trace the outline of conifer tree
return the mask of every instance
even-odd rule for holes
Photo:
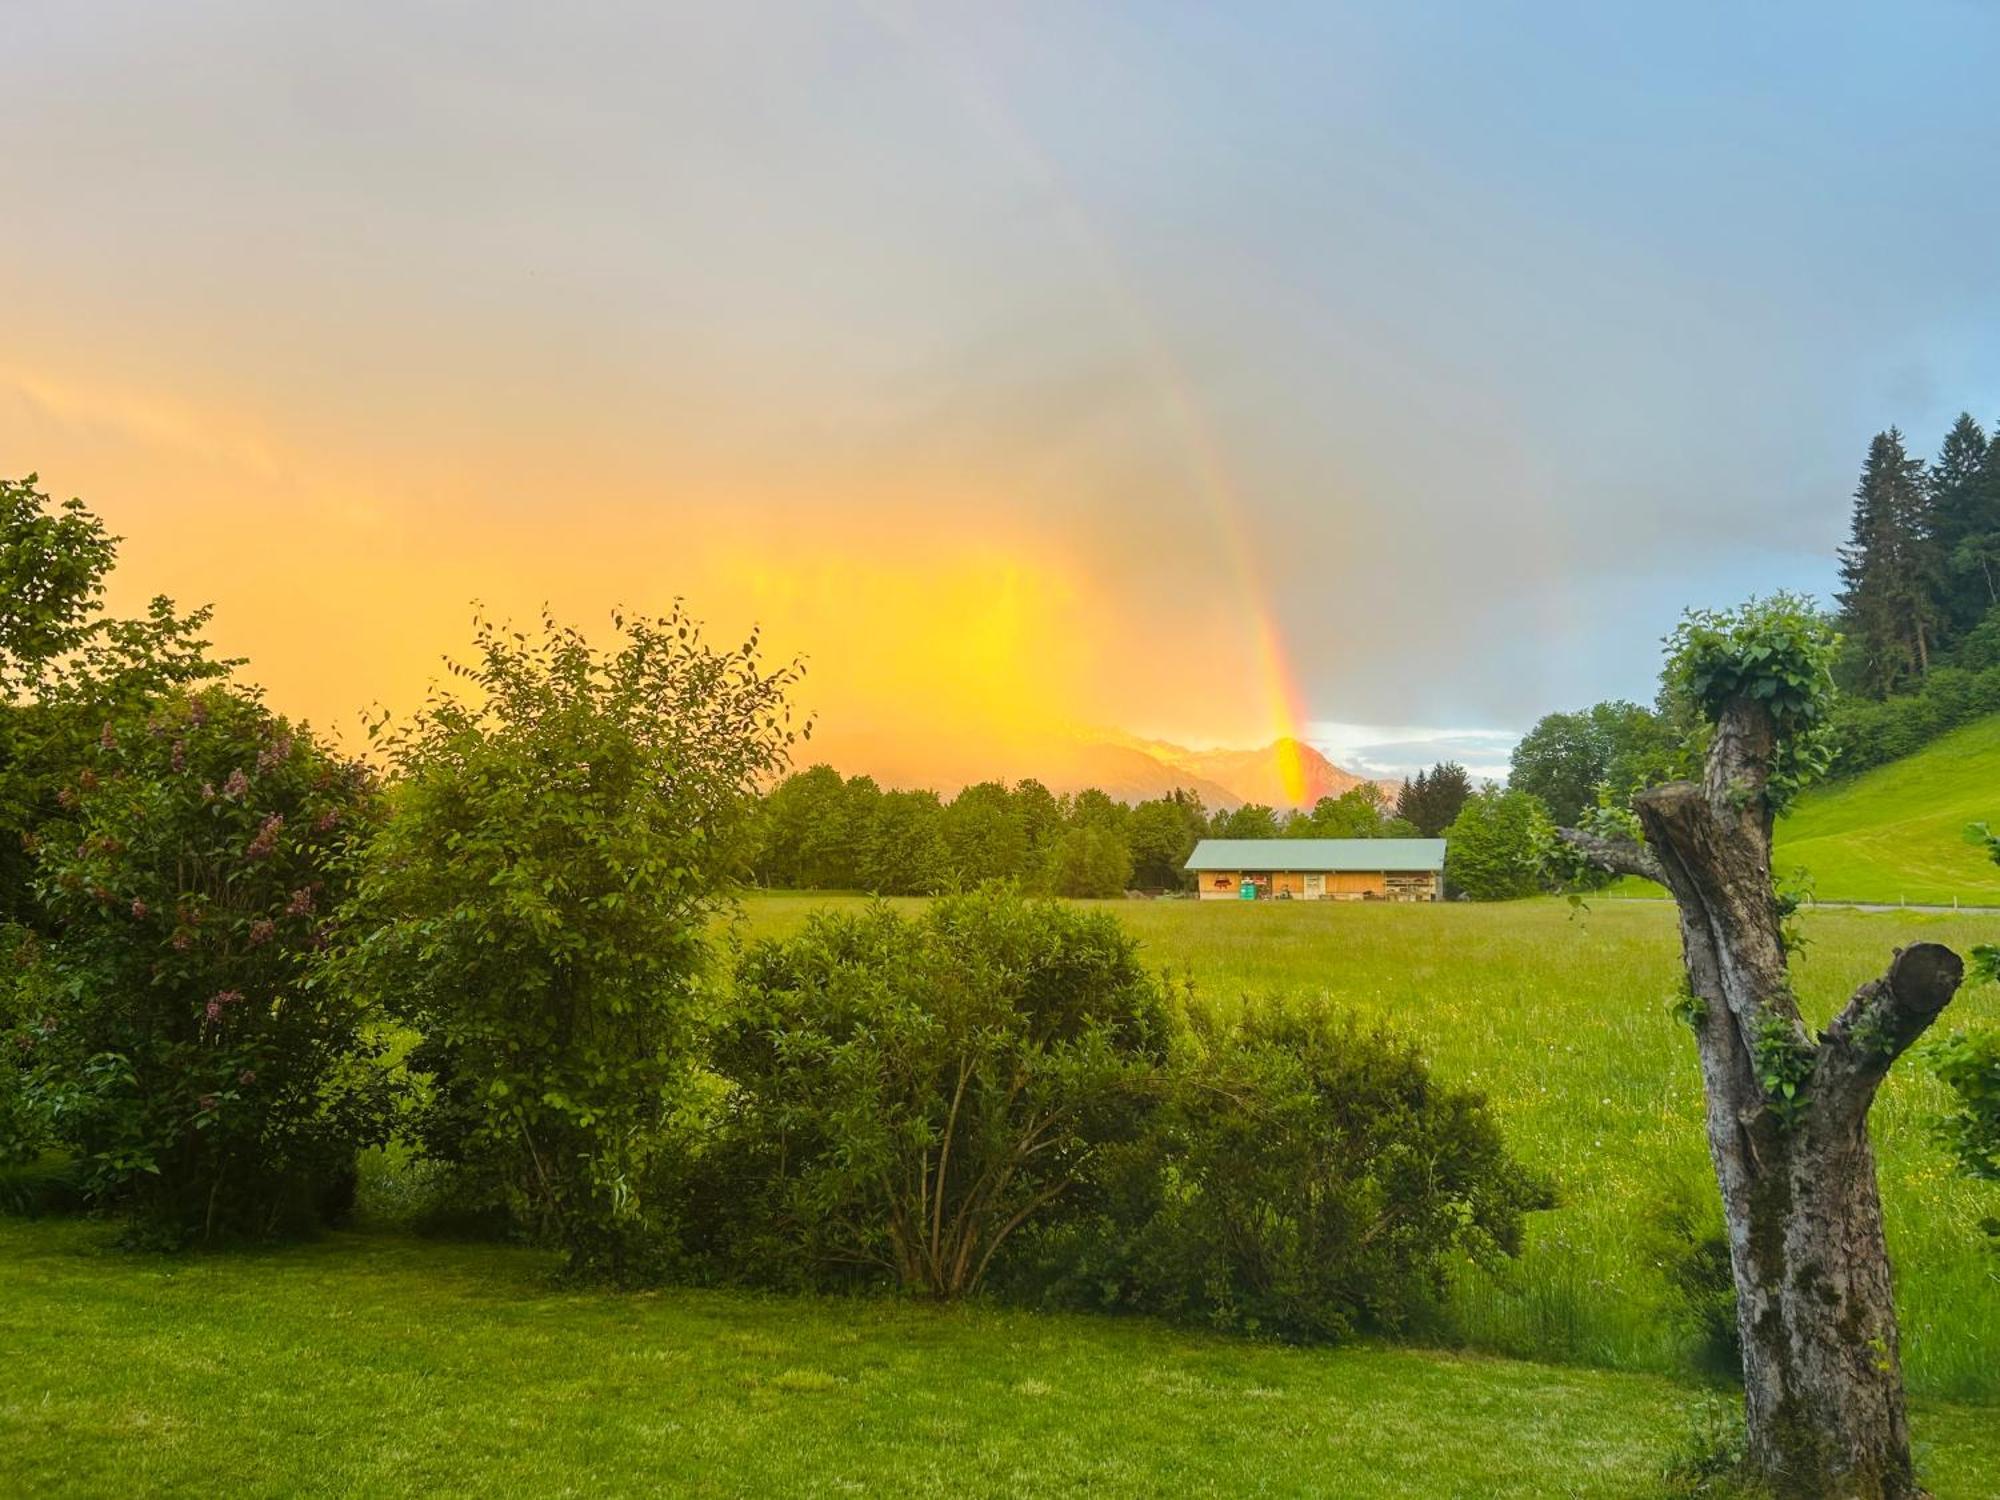
[[[1901,431],[1893,428],[1874,437],[1854,498],[1849,544],[1840,551],[1842,589],[1839,596],[1847,632],[1862,655],[1864,687],[1882,697],[1928,672],[1940,612],[1937,597],[1941,574],[1923,462],[1907,455]]]
[[[1940,593],[1944,616],[1942,624],[1947,644],[1977,624],[2000,598],[2000,483],[2000,462],[1992,459],[1986,433],[1969,413],[1961,413],[1945,439],[1928,479],[1938,561],[1943,564]]]

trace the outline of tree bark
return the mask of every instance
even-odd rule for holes
[[[1562,837],[1604,868],[1659,880],[1676,900],[1705,1094],[1707,1139],[1726,1215],[1743,1350],[1749,1458],[1758,1475],[1782,1495],[1867,1500],[1906,1500],[1923,1495],[1912,1469],[1896,1319],[1867,1114],[1893,1060],[1925,1031],[1955,993],[1963,967],[1952,951],[1929,943],[1898,951],[1884,975],[1862,987],[1821,1037],[1810,1036],[1790,988],[1782,919],[1771,878],[1767,778],[1775,743],[1770,713],[1754,700],[1728,703],[1718,721],[1702,781],[1652,787],[1634,799],[1646,846],[1562,829]]]

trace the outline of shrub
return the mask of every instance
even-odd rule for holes
[[[478,694],[474,702],[440,694],[387,748],[401,776],[392,816],[371,843],[353,913],[360,938],[339,960],[341,979],[374,996],[420,1034],[408,1067],[426,1081],[415,1132],[424,1155],[458,1175],[457,1207],[502,1206],[525,1228],[567,1250],[572,1269],[626,1276],[649,1211],[641,1191],[679,1073],[706,951],[704,930],[741,867],[754,783],[780,764],[791,739],[783,697],[793,671],[761,672],[754,638],[735,652],[706,647],[695,624],[679,616],[619,621],[620,643],[608,653],[546,619],[537,639],[478,624],[476,665],[459,669]]]
[[[714,1264],[743,1279],[818,1286],[876,1280],[946,1298],[977,1291],[1018,1231],[1071,1213],[1089,1193],[1093,1169],[1108,1145],[1135,1137],[1150,1107],[1168,1031],[1163,997],[1114,919],[991,889],[942,899],[913,919],[878,904],[859,916],[817,915],[796,938],[753,945],[737,965],[734,1015],[715,1040],[714,1067],[727,1084],[715,1141],[700,1166],[702,1219],[721,1231],[706,1247]]]
[[[83,1185],[94,1202],[130,1209],[163,1239],[296,1229],[339,1212],[358,1148],[383,1137],[388,1117],[387,1083],[365,1011],[317,979],[316,958],[332,934],[328,916],[345,894],[344,852],[373,809],[370,778],[243,692],[213,688],[106,722],[93,752],[61,792],[65,816],[39,839],[42,901],[58,933],[36,960],[43,1012],[30,1039],[32,1088],[50,1104],[55,1131],[80,1156]]]
[[[1143,1147],[1106,1174],[1106,1210],[1094,1224],[1047,1248],[1050,1262],[1069,1259],[1058,1294],[1297,1338],[1338,1339],[1360,1329],[1400,1329],[1435,1309],[1450,1261],[1461,1255],[1489,1264],[1519,1251],[1524,1213],[1551,1203],[1545,1187],[1511,1159],[1480,1095],[1436,1084],[1415,1048],[1314,1006],[1248,1002],[1228,1019],[1196,1007],[1166,1103]]]

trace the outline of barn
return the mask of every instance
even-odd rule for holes
[[[1196,875],[1198,897],[1203,900],[1248,899],[1432,901],[1442,899],[1446,840],[1413,838],[1313,839],[1276,838],[1272,839],[1206,839],[1199,842],[1183,868]]]

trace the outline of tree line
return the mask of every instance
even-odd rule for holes
[[[1305,809],[1281,812],[1260,803],[1210,811],[1186,789],[1128,805],[1095,788],[1058,796],[1039,780],[974,783],[947,800],[930,790],[886,790],[867,775],[845,777],[824,763],[786,776],[764,796],[758,812],[751,868],[754,880],[769,888],[859,890],[886,895],[927,895],[1003,879],[1034,891],[1066,897],[1113,897],[1131,888],[1153,893],[1193,888],[1182,866],[1202,838],[1354,838],[1439,836],[1451,824],[1473,790],[1466,769],[1448,761],[1416,775],[1390,800],[1378,785],[1366,782]]]

